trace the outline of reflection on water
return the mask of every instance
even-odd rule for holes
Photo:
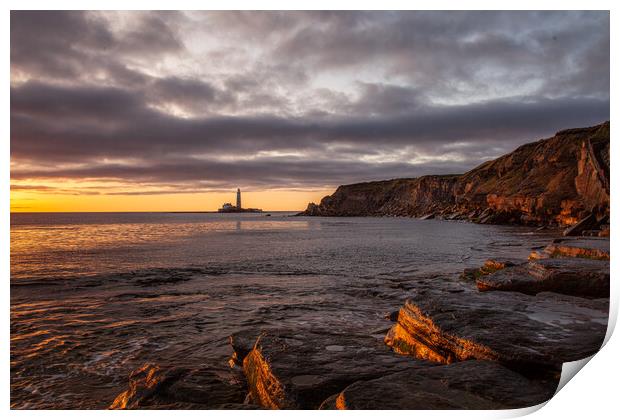
[[[125,386],[128,372],[146,362],[209,367],[222,376],[228,375],[227,359],[230,352],[226,336],[240,329],[266,326],[317,327],[376,334],[389,325],[383,314],[398,308],[405,295],[421,281],[448,281],[466,266],[480,265],[488,256],[526,257],[531,247],[546,243],[547,237],[527,229],[395,218],[294,218],[277,212],[268,217],[258,214],[207,214],[117,213],[113,214],[13,214],[11,220],[11,406],[15,408],[105,408]]]
[[[120,268],[117,264],[118,253],[140,248],[165,248],[169,250],[197,237],[208,240],[210,234],[224,234],[235,231],[269,231],[309,229],[311,225],[308,221],[282,218],[290,213],[280,213],[280,218],[251,215],[237,215],[229,216],[217,214],[150,213],[132,214],[115,213],[108,221],[99,214],[82,214],[83,218],[73,214],[63,214],[56,220],[49,220],[50,215],[37,219],[35,214],[13,214],[11,222],[11,278],[18,278],[52,274],[59,276],[82,274],[95,274]],[[163,262],[172,262],[178,255],[166,252]],[[135,260],[125,268],[144,266]],[[145,257],[147,267],[154,261],[151,255]],[[142,220],[136,220],[138,215],[143,215]]]

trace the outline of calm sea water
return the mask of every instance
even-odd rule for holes
[[[126,386],[128,373],[146,362],[194,366],[209,366],[224,378],[228,373],[228,335],[241,329],[274,326],[286,328],[328,327],[367,333],[380,339],[390,323],[384,319],[385,313],[396,309],[418,282],[455,281],[462,268],[480,265],[487,258],[526,258],[531,248],[548,243],[549,235],[526,228],[479,225],[468,223],[400,218],[321,218],[291,217],[293,213],[274,212],[269,216],[258,214],[156,213],[97,213],[11,214],[11,407],[16,408],[105,408]]]

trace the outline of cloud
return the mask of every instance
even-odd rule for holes
[[[62,12],[11,12],[11,136],[12,178],[43,186],[45,179],[80,179],[113,180],[136,188],[148,184],[154,189],[196,191],[206,188],[225,188],[239,184],[261,188],[312,188],[356,181],[463,171],[526,142],[548,136],[561,129],[595,124],[609,119],[609,12]]]
[[[49,159],[77,156],[81,159],[113,157],[145,158],[170,154],[231,153],[253,154],[263,151],[321,150],[341,143],[360,148],[418,146],[427,149],[437,144],[468,141],[503,144],[507,141],[522,141],[542,131],[549,132],[573,125],[590,125],[605,120],[609,114],[609,103],[607,99],[577,98],[544,99],[528,98],[488,101],[464,105],[441,106],[402,102],[402,89],[381,89],[382,102],[400,108],[379,114],[366,112],[360,115],[340,114],[322,118],[286,118],[275,115],[247,116],[218,116],[203,118],[180,118],[149,108],[146,98],[138,92],[92,86],[64,87],[34,83],[27,83],[11,89],[12,113],[11,117],[12,155],[18,158],[34,157],[38,154]],[[374,109],[374,96],[363,95],[360,100],[352,105],[353,109]]]

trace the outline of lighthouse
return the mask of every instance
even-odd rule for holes
[[[261,213],[263,209],[255,208],[245,208],[247,209],[242,208],[241,197],[241,193],[239,187],[237,190],[236,202],[236,206],[234,206],[230,203],[224,203],[220,209],[218,209],[218,213]]]

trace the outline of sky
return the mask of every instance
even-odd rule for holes
[[[234,202],[236,187],[242,189],[244,206],[275,210],[303,210],[310,201],[317,202],[340,184],[433,174],[459,174],[526,143],[551,136],[560,129],[594,125],[609,119],[610,22],[606,12],[182,12],[11,11],[11,211],[168,211],[215,210],[225,202]]]

